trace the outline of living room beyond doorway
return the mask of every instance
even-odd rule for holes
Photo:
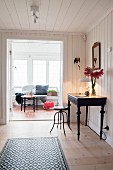
[[[32,109],[33,108],[27,107],[26,112],[21,111],[20,102],[19,105],[16,99],[16,94],[21,94],[22,92],[22,88],[27,85],[33,85],[34,87],[38,85],[48,85],[48,90],[53,90],[57,89],[56,92],[57,92],[57,96],[48,96],[47,102],[48,101],[54,102],[55,105],[58,104],[62,103],[62,82],[63,74],[62,76],[63,53],[62,55],[63,47],[63,43],[62,41],[58,41],[30,40],[10,40],[9,43],[11,53],[10,58],[10,90],[10,112],[10,120],[52,120],[53,118],[54,111],[50,110],[44,110],[43,107],[43,103],[41,102],[38,103],[38,109],[34,113]],[[33,88],[32,94],[35,94],[34,90]]]

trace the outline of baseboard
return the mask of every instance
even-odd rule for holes
[[[101,128],[97,127],[97,125],[95,125],[92,121],[89,120],[89,127],[93,130],[99,135],[100,135],[100,129]]]
[[[78,122],[76,120],[76,116],[71,116],[70,114],[70,122],[74,123]]]
[[[89,120],[89,127],[93,130],[99,135],[100,135],[100,128],[95,125],[94,123]],[[105,140],[113,149],[113,137],[109,136],[106,132],[106,135],[107,139]]]
[[[1,117],[0,119],[0,125],[4,125],[5,123],[3,119]]]
[[[106,141],[113,149],[113,137],[112,137],[107,134],[106,133],[107,137]]]

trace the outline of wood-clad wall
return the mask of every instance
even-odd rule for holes
[[[2,38],[0,33],[0,112],[1,114],[2,112],[2,80],[1,82],[2,78],[2,61],[1,48],[2,50],[1,45],[2,45],[1,40]],[[1,119],[1,115],[2,116],[0,113],[0,120]]]
[[[109,131],[107,131],[107,141],[113,148],[113,11],[112,11],[96,25],[93,29],[89,31],[87,35],[86,50],[86,66],[92,66],[92,46],[94,43],[95,42],[100,42],[101,44],[101,68],[105,69],[104,70],[104,76],[98,80],[97,81],[96,87],[96,91],[98,95],[107,96],[107,103],[105,108],[106,114],[105,112],[104,122],[104,126],[108,125],[109,127]],[[100,114],[99,112],[100,108],[93,107],[90,108],[89,125],[98,133],[99,133],[100,119]],[[110,50],[109,52],[109,48],[112,48],[111,52]]]
[[[0,50],[0,83],[1,87],[0,92],[0,122],[1,124],[5,124],[8,117],[6,116],[6,112],[10,112],[8,110],[8,97],[9,99],[8,92],[8,83],[7,76],[8,72],[7,67],[7,47],[7,39],[21,39],[40,40],[58,40],[63,41],[64,46],[63,47],[63,102],[67,102],[67,93],[70,92],[78,92],[78,91],[80,84],[79,80],[82,75],[83,75],[83,71],[85,63],[85,42],[81,35],[58,34],[56,33],[48,33],[44,32],[42,33],[23,31],[24,32],[8,31],[2,31],[0,35],[0,49],[2,46],[2,50]],[[74,64],[74,58],[76,57],[80,57],[81,62],[80,63],[80,71],[77,64]],[[75,110],[72,109],[71,116],[72,120],[76,121],[76,115]],[[2,97],[2,101],[1,99]]]

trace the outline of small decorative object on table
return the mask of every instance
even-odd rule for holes
[[[92,87],[92,95],[95,96],[96,94],[95,87],[96,83],[96,79],[100,79],[98,78],[101,77],[104,73],[103,69],[99,70],[99,71],[91,69],[93,68],[87,67],[86,67],[84,73],[86,76],[91,77]]]
[[[89,96],[89,91],[87,89],[84,94],[87,96]]]
[[[31,92],[28,93],[29,96],[32,96],[33,94],[32,90]]]

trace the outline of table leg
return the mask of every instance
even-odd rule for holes
[[[102,133],[103,125],[104,115],[105,111],[104,110],[104,106],[101,106],[101,112],[100,110],[101,115],[101,119],[100,122],[101,120],[100,125],[100,139],[102,139]]]
[[[26,102],[26,98],[24,96],[23,100],[24,98],[24,111],[25,113]]]
[[[21,112],[22,110],[23,104],[23,100],[21,96]]]
[[[68,99],[68,123],[67,121],[69,128],[70,126],[70,101]]]
[[[33,109],[35,113],[35,96],[33,99]]]
[[[80,133],[80,116],[81,112],[80,111],[80,107],[78,105],[77,109],[77,113],[76,111],[77,115],[77,128],[78,134],[77,132],[78,138],[79,141]]]
[[[86,115],[85,126],[87,126],[87,122],[88,112],[88,106],[86,106]]]
[[[38,108],[38,98],[36,98],[36,111]]]

